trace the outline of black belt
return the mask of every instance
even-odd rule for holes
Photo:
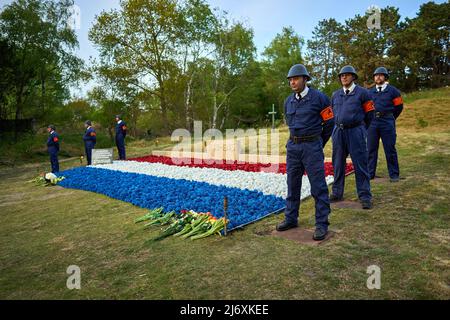
[[[359,123],[347,124],[336,124],[337,127],[341,129],[348,129],[358,127],[364,124],[363,122],[357,122]]]
[[[293,136],[291,135],[289,139],[296,144],[303,142],[310,142],[318,140],[321,136],[322,135],[306,136]]]
[[[393,112],[375,112],[375,117],[378,118],[388,118],[393,117]]]

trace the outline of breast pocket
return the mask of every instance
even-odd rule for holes
[[[286,121],[289,127],[292,127],[294,124],[296,113],[296,108],[291,105],[290,104],[287,108],[286,113]]]

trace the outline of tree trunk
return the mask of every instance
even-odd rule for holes
[[[44,67],[42,67],[41,72],[41,99],[42,117],[45,113],[45,103],[46,89],[45,84]]]
[[[192,85],[194,76],[194,72],[190,77],[190,78],[187,85],[185,96],[185,111],[186,115],[185,124],[187,130],[192,130],[193,128],[193,124],[192,107],[191,103],[192,89]]]
[[[213,103],[213,114],[211,126],[214,130],[216,128],[217,118],[218,111],[217,102],[217,93],[214,94]]]
[[[168,121],[167,112],[167,103],[164,96],[161,99],[161,108],[162,122],[164,126],[163,127],[163,133],[165,134],[169,134],[170,129]]]
[[[21,84],[16,96],[16,108],[15,117],[14,134],[14,141],[17,141],[18,135],[17,120],[21,118],[22,117],[23,101],[23,90],[24,86],[25,85]]]

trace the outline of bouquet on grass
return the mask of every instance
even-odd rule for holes
[[[52,173],[45,173],[47,174],[42,173],[37,177],[29,181],[37,185],[38,186],[50,186],[55,185],[59,182],[65,179],[65,177],[59,177]]]
[[[159,235],[148,241],[159,241],[172,235],[186,239],[187,238],[194,240],[204,238],[216,234],[221,235],[221,231],[225,228],[225,224],[229,222],[222,218],[218,219],[209,213],[198,213],[192,210],[182,210],[180,214],[177,215],[174,211],[168,213],[164,213],[162,208],[151,210],[151,211],[145,215],[135,220],[136,223],[147,222],[145,225],[146,227],[154,225],[169,225],[167,228],[163,229]]]

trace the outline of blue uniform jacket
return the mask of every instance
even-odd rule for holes
[[[331,102],[336,124],[351,125],[364,122],[367,129],[368,128],[374,116],[374,107],[373,102],[371,99],[369,91],[358,85],[356,85],[353,91],[348,95],[345,94],[342,88],[333,93]]]
[[[288,124],[291,135],[296,136],[310,136],[321,135],[324,147],[330,137],[334,126],[334,118],[329,98],[321,92],[310,87],[306,96],[299,100],[295,99],[295,93],[291,94],[286,100],[284,106],[284,110],[287,124]]]
[[[59,143],[59,138],[58,134],[54,131],[50,133],[50,134],[47,141],[47,148],[49,152],[59,151],[60,148]]]
[[[403,110],[403,101],[399,90],[393,86],[388,84],[384,91],[378,92],[377,87],[373,87],[370,91],[372,101],[373,100],[376,113],[377,112],[384,112],[382,113],[392,112],[395,119],[400,115]]]
[[[121,121],[119,125],[119,123],[116,123],[115,129],[116,137],[121,137],[119,136],[126,137],[127,131],[127,127],[125,122],[123,121]]]
[[[94,128],[93,127],[89,127],[85,132],[84,137],[83,135],[83,139],[85,143],[86,144],[95,144],[96,142],[96,133]]]

